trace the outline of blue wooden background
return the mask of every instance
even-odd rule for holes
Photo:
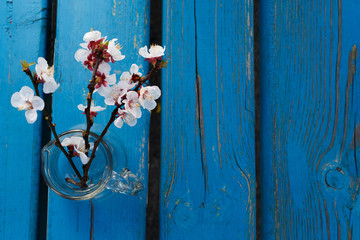
[[[360,2],[356,0],[330,0],[306,1],[262,0],[254,7],[254,1],[218,0],[199,1],[181,0],[163,0],[162,35],[169,64],[162,74],[161,124],[160,239],[255,239],[258,234],[264,239],[360,239],[360,202],[357,196],[360,184],[358,176],[359,114],[360,97],[358,49],[360,42]],[[34,125],[27,124],[23,112],[19,112],[10,105],[11,94],[30,83],[21,70],[20,60],[36,61],[37,57],[46,55],[46,36],[49,23],[49,0],[5,0],[0,5],[0,239],[37,239],[40,235],[37,227],[39,219],[38,215],[41,141],[43,136],[41,115]],[[85,100],[86,84],[91,75],[73,58],[84,33],[92,28],[100,31],[109,38],[118,38],[126,58],[114,66],[118,77],[134,62],[139,64],[143,73],[149,67],[137,53],[138,48],[149,44],[150,16],[150,0],[96,1],[64,0],[57,3],[56,37],[54,53],[55,75],[61,86],[52,99],[53,118],[60,133],[86,120],[75,107]],[[95,204],[94,239],[146,239],[146,217],[150,113],[146,113],[134,128],[111,129],[121,136],[128,153],[130,169],[138,175],[145,185],[144,193],[139,197],[121,196]],[[89,239],[90,217],[90,203],[65,200],[49,191],[47,223],[40,222],[40,230],[46,228],[47,239]],[[255,154],[255,107],[260,109],[259,132],[260,147]],[[260,99],[255,104],[254,81],[260,90]],[[260,175],[255,175],[255,157],[257,153],[260,161],[257,165]],[[105,114],[99,114],[95,121],[105,124]],[[258,80],[254,76],[254,62],[258,63]],[[262,200],[256,202],[256,182]],[[259,43],[258,53],[254,49],[254,41]],[[254,38],[255,26],[259,34]]]
[[[353,0],[295,1],[267,0],[260,6],[260,77],[261,143],[260,162],[261,210],[262,217],[261,234],[268,239],[360,239],[360,230],[359,225],[360,215],[357,194],[359,189],[358,166],[359,109],[360,101],[358,47],[360,43],[360,2]]]
[[[162,86],[162,119],[161,200],[160,229],[161,239],[254,239],[256,233],[255,224],[255,151],[254,128],[255,124],[253,58],[253,6],[251,1],[194,1],[165,1],[163,9],[163,42],[167,47],[167,55],[170,61],[167,69],[163,71]]]
[[[1,112],[0,125],[0,239],[36,239],[37,234],[38,190],[40,167],[41,133],[41,120],[32,125],[27,124],[24,114],[11,106],[10,99],[13,93],[20,90],[22,86],[26,85],[31,87],[31,83],[21,70],[20,59],[35,59],[39,56],[45,56],[46,13],[47,1],[9,1],[0,2],[0,54],[0,108]]]

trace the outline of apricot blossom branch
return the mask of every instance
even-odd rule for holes
[[[61,144],[61,143],[55,128],[56,125],[52,122],[52,118],[51,117],[47,112],[44,107],[43,107],[42,111],[45,119],[53,134],[56,142],[56,144],[60,149],[68,160],[70,164],[80,181],[82,181],[82,177],[80,173],[76,167],[73,161],[71,156],[69,155]],[[40,94],[38,89],[39,81],[40,80],[36,80],[29,69],[30,68],[25,68],[23,71],[28,75],[33,85],[36,95],[36,96],[40,98]],[[35,78],[39,79],[37,76]],[[40,61],[41,63],[41,58]]]
[[[25,61],[22,62],[23,71],[29,76],[33,84],[36,96],[31,88],[25,86],[18,92],[14,93],[11,99],[11,104],[19,110],[25,110],[25,115],[27,122],[31,124],[35,122],[37,118],[37,111],[43,111],[46,120],[55,138],[56,145],[66,157],[78,177],[79,181],[69,178],[65,179],[67,182],[86,189],[89,178],[89,170],[92,163],[95,158],[97,149],[102,140],[112,124],[121,129],[125,122],[131,127],[135,126],[138,118],[142,116],[141,107],[149,111],[153,110],[156,106],[156,101],[161,95],[161,90],[156,86],[150,86],[146,83],[156,71],[166,67],[167,61],[163,59],[165,48],[158,45],[146,46],[140,48],[138,53],[150,64],[150,69],[147,74],[143,77],[138,65],[134,63],[130,65],[130,70],[122,73],[118,82],[115,74],[111,74],[111,68],[110,63],[123,60],[126,57],[120,52],[121,48],[117,42],[117,39],[107,40],[107,37],[103,37],[99,31],[90,31],[83,36],[84,43],[80,44],[81,48],[76,51],[75,55],[75,59],[92,72],[92,76],[88,86],[88,93],[86,99],[86,106],[79,104],[78,108],[82,113],[86,115],[86,129],[82,132],[82,137],[74,136],[60,139],[56,132],[55,125],[52,121],[51,116],[44,110],[45,102],[40,98],[39,88],[39,84],[43,84],[43,90],[45,94],[54,93],[61,85],[54,80],[54,67],[49,67],[45,59],[39,58],[35,67],[36,73],[32,74],[29,68],[32,64],[29,64]],[[89,137],[94,122],[94,118],[101,111],[106,109],[100,106],[95,106],[93,96],[96,92],[103,98],[105,105],[114,107],[109,120],[98,138],[94,142],[90,142]],[[83,177],[80,173],[73,162],[73,157],[79,157],[83,167]]]

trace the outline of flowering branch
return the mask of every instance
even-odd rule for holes
[[[141,78],[141,81],[140,79],[139,83],[134,90],[134,91],[138,91],[141,86],[148,80],[150,79],[150,77],[158,71],[158,68],[152,68],[146,76]]]
[[[96,73],[100,64],[101,63],[103,59],[101,57],[97,57],[92,76],[90,83],[88,85],[89,92],[87,98],[87,106],[84,112],[85,112],[87,123],[87,127],[85,132],[83,135],[85,143],[85,153],[88,157],[88,152],[90,148],[89,140],[89,136],[90,130],[93,124],[93,118],[91,115],[90,111],[92,100],[93,99],[92,96],[95,89],[96,79]]]
[[[117,114],[119,109],[123,108],[125,104],[123,103],[120,105],[116,106],[116,107],[112,112],[111,116],[107,124],[98,139],[95,141],[93,150],[88,163],[84,165],[83,164],[83,169],[84,175],[83,180],[85,183],[88,179],[88,172],[92,162],[95,157],[95,153],[97,149],[98,146],[107,132],[107,131],[116,119]],[[134,91],[138,91],[141,86],[148,80],[149,80],[152,75],[156,73],[159,68],[157,67],[153,67],[145,77],[141,77],[137,86],[135,87]],[[122,99],[125,99],[125,96],[123,96]]]
[[[102,132],[98,139],[95,141],[93,150],[88,163],[84,165],[83,166],[84,178],[83,176],[82,183],[86,183],[86,182],[88,179],[88,173],[90,166],[92,162],[95,157],[95,153],[99,144],[103,138],[109,128],[114,121],[115,121],[117,112],[119,108],[120,107],[116,107],[113,111],[112,113],[109,121]]]
[[[11,100],[11,104],[20,110],[25,110],[26,121],[31,124],[35,122],[37,118],[37,111],[42,110],[45,118],[55,138],[56,144],[66,157],[80,181],[69,178],[65,178],[66,182],[79,186],[83,189],[88,187],[87,183],[89,179],[88,173],[96,154],[97,148],[113,122],[116,127],[121,128],[124,122],[131,126],[135,126],[138,118],[142,116],[141,107],[150,111],[156,107],[156,101],[161,95],[161,90],[156,86],[144,86],[146,81],[150,79],[153,74],[159,70],[166,67],[167,61],[163,60],[165,48],[157,45],[153,45],[148,49],[146,46],[139,49],[139,54],[150,64],[151,68],[147,75],[143,77],[139,70],[139,66],[135,64],[131,64],[130,71],[123,72],[118,83],[116,83],[116,74],[110,74],[111,67],[109,63],[122,60],[126,57],[120,53],[120,45],[116,43],[117,39],[106,40],[106,37],[102,37],[100,31],[90,31],[84,35],[83,39],[85,42],[79,45],[83,47],[75,52],[75,59],[92,72],[92,76],[88,88],[89,91],[86,99],[87,105],[78,104],[78,109],[86,115],[86,129],[82,133],[82,137],[78,136],[65,137],[61,142],[55,130],[55,125],[52,121],[51,117],[44,109],[45,103],[40,97],[38,85],[42,83],[44,93],[54,93],[60,85],[53,79],[54,71],[53,67],[49,67],[45,59],[40,57],[35,67],[36,73],[32,74],[29,68],[32,64],[29,64],[25,61],[22,62],[23,71],[29,76],[33,84],[37,96],[30,87],[24,86],[20,91],[13,94]],[[93,94],[96,92],[103,97],[106,105],[115,106],[111,114],[110,119],[98,138],[95,142],[89,142],[90,131],[97,113],[106,109],[100,106],[95,106],[93,102]],[[80,173],[73,162],[73,157],[79,157],[83,166],[83,177]]]
[[[55,125],[56,124],[52,123],[52,119],[51,117],[44,108],[42,111],[44,115],[44,117],[48,124],[55,138],[56,144],[67,158],[70,164],[80,181],[82,181],[82,177],[80,173],[76,167],[73,161],[71,156],[67,153],[63,146],[62,146],[56,131],[55,129]],[[28,67],[27,69],[23,70],[30,78],[34,87],[36,95],[36,96],[40,97],[40,94],[38,88],[38,83],[33,76]],[[82,186],[86,187],[88,186],[84,185]]]

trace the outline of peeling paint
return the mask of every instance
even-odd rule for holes
[[[112,11],[112,15],[115,16],[116,14],[116,0],[113,0],[114,6],[113,4]]]

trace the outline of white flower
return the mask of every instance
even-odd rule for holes
[[[142,57],[147,58],[155,58],[163,56],[165,51],[165,46],[164,48],[158,45],[151,45],[149,50],[148,52],[147,46],[145,46],[139,49],[139,53]]]
[[[54,77],[54,67],[49,67],[47,62],[44,58],[40,57],[38,59],[38,64],[36,64],[35,69],[37,75],[40,82],[44,83],[43,88],[44,93],[46,93],[46,94],[55,92],[60,85],[61,84],[56,83]]]
[[[119,39],[113,39],[109,42],[107,52],[108,53],[111,55],[113,63],[115,61],[119,61],[124,59],[125,57],[125,55],[122,55],[120,50],[121,48],[118,43],[115,42]]]
[[[97,71],[96,73],[97,79],[97,83],[95,86],[95,92],[97,91],[100,95],[104,96],[105,93],[106,95],[106,91],[103,90],[110,85],[111,85],[115,84],[116,80],[116,75],[114,74],[110,75],[110,72],[111,68],[109,64],[105,62],[102,62],[99,66]]]
[[[96,55],[100,54],[105,62],[113,61],[112,62],[123,60],[125,57],[125,55],[122,55],[120,50],[121,48],[118,43],[116,43],[117,39],[113,39],[108,42],[106,41],[106,37],[102,37],[100,31],[90,31],[84,35],[83,41],[84,39],[85,43],[79,44],[82,48],[78,50],[75,54],[75,58],[78,62],[82,62],[86,66],[92,71],[92,69],[96,56]]]
[[[133,75],[137,75],[139,77],[143,76],[141,75],[143,74],[139,72],[139,68],[138,65],[134,64],[132,64],[130,70],[130,72],[127,71],[122,73],[121,77],[120,75],[120,80],[123,81],[125,81],[129,83],[130,85],[132,82],[132,77]],[[137,84],[135,82],[133,87]]]
[[[126,99],[125,99],[122,101],[125,105],[125,110],[132,114],[135,118],[140,118],[142,114],[140,107],[139,99],[138,97],[138,93],[134,91],[129,91],[126,95]]]
[[[68,147],[69,150],[75,150],[74,154],[75,156],[79,156],[81,161],[84,165],[89,161],[89,157],[84,153],[85,149],[85,142],[83,138],[84,137],[75,136],[73,136],[69,138],[68,137],[63,139],[61,143],[63,147]],[[90,149],[94,148],[93,147],[93,143],[90,143]]]
[[[100,106],[95,106],[93,102],[92,101],[90,108],[90,115],[96,117],[96,116],[98,113],[99,112],[105,110],[105,108]],[[87,106],[83,105],[84,104],[79,104],[78,107],[79,110],[83,112],[85,112],[85,110]]]
[[[135,74],[141,77],[142,75],[143,74],[139,72],[139,66],[136,64],[132,64],[130,68],[130,72],[132,75]]]
[[[38,96],[34,96],[34,91],[29,87],[25,86],[21,88],[20,92],[16,92],[12,95],[11,99],[11,103],[13,107],[18,108],[18,110],[25,110],[25,116],[28,123],[31,124],[35,122],[37,118],[37,110],[43,110],[45,105],[43,100],[39,97]]]
[[[127,82],[123,81],[119,81],[117,84],[103,89],[103,95],[105,98],[105,104],[108,105],[115,105],[115,103],[117,103],[121,104],[121,99],[127,92],[130,87],[131,87]]]
[[[102,37],[101,34],[101,32],[97,31],[91,31],[84,34],[83,40],[86,42],[79,45],[83,48],[77,50],[75,54],[75,57],[76,61],[81,62],[84,64],[84,62],[88,60],[88,56],[92,53],[91,49],[91,45],[89,48],[89,43],[93,41],[95,41],[95,42],[103,38],[106,39],[106,37]]]
[[[116,127],[121,128],[123,126],[123,122],[125,122],[131,127],[136,125],[137,121],[137,120],[132,114],[127,111],[119,109],[118,112],[118,117],[114,122],[114,123]]]
[[[142,106],[146,109],[149,110],[153,110],[156,106],[156,104],[155,100],[158,99],[161,95],[161,90],[156,86],[148,86],[140,89],[140,94],[139,101]]]

